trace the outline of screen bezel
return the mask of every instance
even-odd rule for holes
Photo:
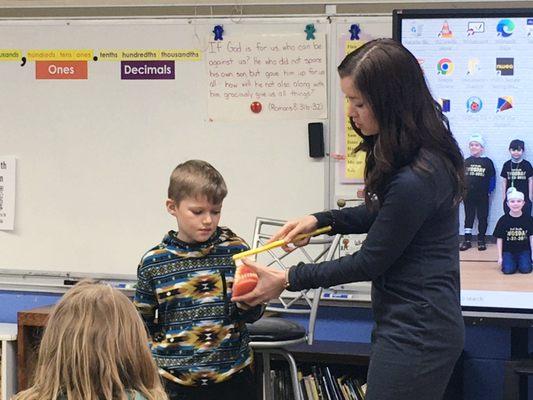
[[[533,18],[533,8],[529,9],[522,8],[516,9],[509,9],[492,8],[488,9],[401,9],[393,10],[393,39],[402,42],[402,23],[404,20],[423,19],[442,19],[465,18],[487,18],[528,17]],[[533,326],[533,308],[507,308],[487,306],[462,306],[463,314],[471,319],[483,320],[485,318],[493,318],[513,326]],[[533,289],[531,295],[533,301]]]
[[[402,35],[401,28],[403,19],[405,19],[452,18],[470,18],[468,17],[485,18],[526,17],[528,16],[533,18],[533,8],[529,9],[522,8],[512,9],[505,9],[491,8],[489,9],[397,9],[393,10],[393,38],[401,43]]]

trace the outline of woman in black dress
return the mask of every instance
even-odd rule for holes
[[[354,129],[364,139],[359,150],[366,150],[365,189],[365,205],[316,213],[289,222],[276,233],[272,240],[285,239],[288,243],[295,235],[328,225],[333,227],[332,234],[368,233],[359,252],[335,260],[316,264],[300,264],[292,266],[286,273],[247,262],[260,276],[255,290],[234,300],[254,305],[276,297],[285,289],[297,291],[305,288],[326,287],[349,282],[372,281],[372,304],[375,326],[372,336],[372,349],[368,375],[367,400],[440,400],[464,345],[464,328],[460,304],[458,209],[464,186],[464,164],[462,155],[439,105],[433,100],[416,57],[400,44],[390,39],[379,39],[367,43],[346,57],[338,68],[342,89],[350,103],[349,113]]]

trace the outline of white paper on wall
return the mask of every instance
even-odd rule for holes
[[[14,230],[15,202],[16,167],[16,160],[14,156],[0,156],[0,230]]]
[[[210,41],[205,57],[207,78],[208,113],[210,121],[228,121],[258,119],[327,119],[327,59],[325,34],[316,34],[316,40],[306,40],[306,34],[273,34],[271,35],[242,35],[235,37],[226,37],[221,41]]]

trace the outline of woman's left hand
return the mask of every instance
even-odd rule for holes
[[[285,272],[277,269],[264,266],[245,258],[241,260],[258,275],[258,282],[254,290],[246,294],[230,299],[234,302],[244,303],[250,306],[254,306],[265,303],[274,298],[278,298],[285,288]]]

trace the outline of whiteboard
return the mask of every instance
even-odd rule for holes
[[[351,40],[350,28],[354,24],[358,24],[360,31],[359,38],[362,42],[377,38],[392,36],[392,16],[378,15],[376,16],[363,16],[341,17],[333,19],[332,36],[332,64],[336,67],[342,60],[346,53],[346,42]],[[330,154],[346,155],[345,141],[346,135],[346,120],[344,95],[340,90],[340,84],[338,75],[335,69],[331,75],[330,86],[336,88],[332,93],[332,112],[330,116],[330,129],[332,133],[330,144]],[[330,157],[331,167],[329,172],[330,178],[330,184],[332,188],[330,196],[330,208],[337,208],[337,199],[345,199],[347,207],[356,206],[363,200],[357,198],[357,191],[363,187],[362,183],[347,183],[344,177],[345,163]],[[327,289],[323,293],[324,298],[339,301],[360,302],[364,303],[370,301],[370,282],[357,282],[340,285]],[[341,247],[338,255],[341,256],[358,251],[366,235],[345,235],[341,240]]]
[[[176,228],[176,223],[164,208],[169,175],[176,164],[195,157],[211,162],[224,176],[229,189],[222,212],[221,225],[227,226],[250,241],[256,216],[287,219],[319,210],[327,206],[329,191],[329,167],[327,159],[311,159],[308,155],[307,123],[324,122],[328,133],[328,120],[289,119],[218,122],[209,121],[207,115],[206,76],[203,62],[176,61],[175,80],[121,80],[118,63],[107,62],[89,63],[89,78],[85,80],[35,80],[35,62],[28,61],[23,68],[19,62],[0,62],[1,135],[0,156],[15,156],[17,160],[17,181],[15,227],[14,231],[0,231],[0,267],[9,269],[134,274],[141,255],[149,248],[157,244],[168,230]],[[225,38],[246,34],[303,34],[306,23],[314,23],[317,31],[329,38],[331,25],[326,18],[241,18],[237,19],[36,20],[0,21],[1,48],[10,49],[154,49],[169,48],[205,50],[214,25],[223,24]]]
[[[376,16],[367,16],[341,17],[334,19],[334,32],[332,35],[336,38],[334,42],[335,48],[333,55],[335,59],[334,65],[338,65],[343,59],[346,53],[346,42],[351,39],[350,28],[353,24],[357,24],[360,29],[359,37],[362,42],[378,38],[388,37],[392,37],[392,16],[388,15],[380,15]],[[346,117],[344,105],[344,96],[338,88],[332,99],[332,108],[330,129],[334,132],[331,143],[330,153],[346,156],[345,140],[346,136]],[[355,183],[347,181],[343,178],[345,174],[345,163],[341,160],[332,159],[332,166],[330,174],[333,188],[331,199],[331,204],[334,207],[338,198],[349,199],[353,199],[357,197],[357,190],[362,188],[362,181]],[[337,73],[333,74],[331,85],[337,88],[341,87]]]

